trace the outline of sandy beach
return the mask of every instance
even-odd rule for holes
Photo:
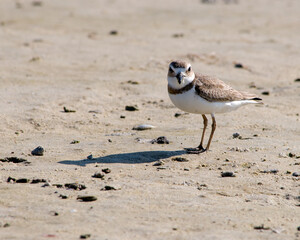
[[[140,1],[134,0],[75,0],[71,1],[49,0],[0,0],[0,134],[0,239],[6,240],[23,239],[89,239],[93,240],[142,239],[234,239],[238,240],[275,239],[300,239],[300,23],[299,18],[300,0],[231,0],[189,0]],[[190,62],[196,72],[216,76],[236,89],[256,94],[263,99],[264,105],[250,105],[233,112],[216,115],[217,128],[209,151],[200,155],[186,154],[184,147],[196,147],[199,143],[203,126],[201,115],[186,114],[175,107],[167,95],[167,77],[168,65],[174,58]],[[170,144],[161,144],[150,142],[161,136],[166,137]],[[141,131],[132,129],[141,124],[153,125],[152,129]],[[45,150],[41,156],[31,154],[39,145]],[[231,172],[235,177],[221,177],[223,172]],[[135,111],[126,111],[126,106],[134,107]],[[211,122],[209,117],[209,134]]]

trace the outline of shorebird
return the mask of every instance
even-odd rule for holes
[[[192,69],[191,64],[183,61],[174,61],[169,64],[168,75],[168,90],[169,96],[174,105],[185,112],[197,114],[201,114],[203,119],[204,128],[203,128],[201,140],[199,146],[195,148],[184,148],[189,153],[194,153],[196,154],[208,151],[210,146],[216,127],[215,113],[223,113],[235,110],[240,107],[249,104],[262,104],[261,98],[253,94],[236,90],[217,78],[194,73]],[[203,143],[208,120],[205,114],[210,114],[212,119],[212,128],[206,148],[203,147]]]

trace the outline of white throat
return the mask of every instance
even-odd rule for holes
[[[183,78],[181,83],[179,85],[179,83],[176,77],[172,77],[168,76],[168,82],[169,86],[175,89],[180,89],[184,87],[190,83],[195,79],[195,75],[194,72],[191,76],[187,76]]]

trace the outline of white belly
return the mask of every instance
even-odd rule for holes
[[[188,91],[181,94],[170,94],[169,92],[169,96],[174,105],[180,109],[186,112],[198,114],[207,114],[222,113],[231,111],[236,109],[243,105],[251,103],[255,103],[255,101],[251,100],[234,101],[230,102],[210,102],[198,96],[195,91],[193,87],[192,89]]]

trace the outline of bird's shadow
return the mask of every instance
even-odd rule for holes
[[[147,163],[154,162],[159,160],[168,158],[174,156],[178,156],[186,153],[186,152],[182,150],[177,150],[179,151],[148,151],[138,152],[126,153],[114,154],[96,158],[89,159],[75,160],[64,160],[57,163],[69,165],[86,166],[87,164],[100,163],[113,163],[134,164]]]

